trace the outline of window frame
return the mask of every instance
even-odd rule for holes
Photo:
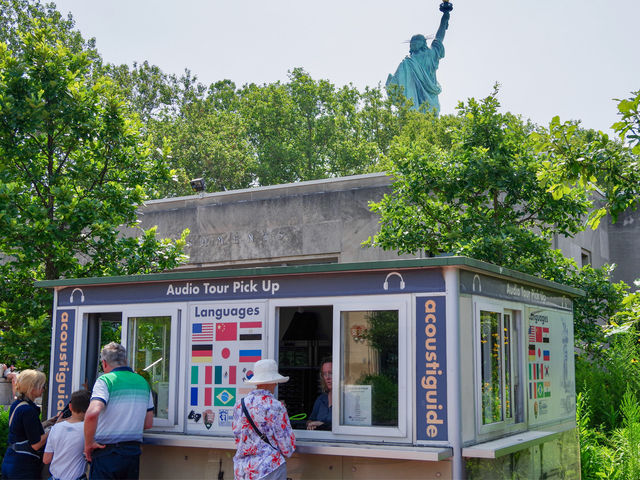
[[[522,392],[526,362],[524,344],[524,332],[523,313],[524,309],[523,305],[506,302],[498,302],[483,298],[476,298],[473,303],[474,351],[474,360],[476,428],[479,435],[484,436],[498,433],[522,431],[526,429],[527,421],[527,411],[526,398],[516,398],[516,379]],[[505,314],[509,315],[512,320],[512,340],[509,345],[509,350],[511,367],[510,372],[511,381],[509,394],[512,400],[512,416],[507,418],[506,393],[504,386],[506,381],[505,358],[504,354],[501,355],[500,371],[502,386],[501,391],[502,395],[501,400],[502,420],[490,423],[483,423],[482,405],[482,359],[481,336],[481,312],[499,313],[500,317],[500,350],[504,353],[504,340]]]
[[[130,304],[112,306],[104,305],[78,308],[78,316],[81,320],[82,324],[76,339],[75,360],[82,364],[87,353],[82,346],[86,340],[88,314],[105,312],[122,314],[122,323],[120,343],[127,348],[127,361],[130,357],[128,339],[129,317],[171,316],[171,327],[170,350],[172,357],[170,361],[169,376],[169,398],[168,419],[154,418],[152,431],[161,432],[182,432],[184,424],[184,408],[184,386],[186,375],[180,366],[184,364],[184,351],[180,347],[180,340],[185,338],[185,329],[186,303],[178,302],[170,302],[166,303]],[[73,382],[74,388],[78,388],[80,384],[80,369],[74,369]],[[87,387],[92,389],[93,385]]]
[[[416,368],[411,361],[414,356],[414,351],[410,340],[412,336],[414,319],[410,306],[414,300],[414,296],[410,294],[391,294],[372,296],[367,295],[348,297],[306,297],[269,300],[269,324],[269,337],[275,341],[268,341],[267,349],[271,358],[278,358],[279,351],[278,312],[279,307],[312,306],[328,306],[333,308],[332,329],[332,359],[334,372],[340,372],[342,362],[340,358],[340,311],[386,310],[398,310],[398,340],[399,344],[398,373],[398,427],[339,426],[339,403],[340,390],[338,373],[334,373],[334,388],[332,392],[332,405],[338,408],[333,408],[332,431],[317,431],[295,430],[296,439],[305,440],[349,440],[369,442],[381,442],[381,437],[390,441],[401,443],[411,443],[412,427],[412,411],[413,385],[408,381]]]

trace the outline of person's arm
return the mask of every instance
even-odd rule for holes
[[[92,453],[95,449],[104,448],[104,446],[95,441],[95,436],[99,415],[105,409],[105,404],[102,400],[92,399],[85,414],[84,423],[84,428],[85,446],[84,451],[87,461],[90,462]]]
[[[288,458],[295,452],[295,437],[291,427],[288,415],[285,409],[282,408],[275,416],[277,424],[273,426],[274,438],[277,444],[277,447],[284,457]]]
[[[155,413],[155,404],[152,390],[149,393],[149,398],[148,402],[147,411],[144,422],[144,431],[153,427],[153,421]]]
[[[36,451],[37,451],[43,447],[46,443],[48,437],[48,433],[45,433],[41,435],[40,439],[37,443],[31,444],[31,448]]]
[[[314,430],[323,424],[323,422],[318,420],[319,413],[322,397],[324,394],[317,397],[314,403],[313,409],[311,414],[307,423],[307,430]]]
[[[43,458],[43,463],[46,465],[50,464],[53,458],[53,452],[45,452]]]
[[[153,422],[154,414],[153,410],[148,410],[146,414],[144,424],[144,428],[145,430],[149,429],[153,427]]]
[[[48,437],[48,433],[45,433],[39,418],[37,412],[28,407],[22,407],[28,410],[22,414],[21,420],[23,424],[23,428],[30,446],[33,450],[37,451],[45,445]]]
[[[446,30],[448,29],[448,25],[450,16],[450,12],[446,11],[444,11],[442,16],[438,30],[437,30],[435,38],[442,43],[444,39]]]

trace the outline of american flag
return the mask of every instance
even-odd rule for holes
[[[194,323],[192,326],[192,342],[213,342],[213,334],[214,332],[213,323]]]
[[[536,327],[534,326],[529,326],[529,342],[531,343],[535,343],[536,341]]]

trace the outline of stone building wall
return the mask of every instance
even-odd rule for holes
[[[378,217],[370,211],[368,205],[370,201],[377,201],[386,193],[390,192],[391,179],[384,173],[370,174],[289,184],[150,201],[140,212],[141,227],[147,228],[157,225],[159,236],[177,238],[185,227],[190,229],[188,252],[190,256],[189,264],[181,268],[191,269],[269,265],[286,265],[306,263],[375,261],[411,257],[407,255],[400,257],[394,252],[362,247],[361,243],[378,230]],[[598,267],[606,263],[618,263],[616,278],[629,282],[640,276],[640,250],[637,246],[640,238],[640,212],[633,212],[621,217],[617,224],[603,221],[597,231],[587,230],[573,238],[555,237],[554,246],[573,258],[579,266],[588,263]]]

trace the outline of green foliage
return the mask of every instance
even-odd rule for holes
[[[394,381],[387,376],[382,374],[370,374],[363,377],[357,382],[362,385],[371,385],[372,405],[372,424],[377,425],[397,425],[398,419],[398,388],[397,381]]]
[[[14,324],[11,328],[4,331],[1,336],[2,342],[2,346],[0,350],[3,360],[5,359],[19,369],[30,368],[37,366],[46,372],[45,366],[48,365],[50,358],[50,349],[51,327],[50,314],[45,312],[38,317],[26,316],[21,324]],[[44,306],[39,309],[44,311]]]
[[[640,90],[632,93],[632,97],[618,101],[618,112],[621,118],[619,122],[617,122],[613,125],[613,129],[618,133],[621,140],[625,142],[631,147],[632,151],[635,155],[640,155]]]
[[[589,405],[590,401],[590,397],[586,394],[582,393],[577,393],[576,417],[580,438],[581,477],[585,480],[600,480],[605,478],[609,478],[614,469],[614,452],[606,444],[606,437],[591,426],[590,427],[591,413]]]
[[[636,290],[636,291],[625,296],[621,301],[621,308],[612,315],[607,326],[605,328],[608,335],[624,332],[628,331],[632,329],[636,329],[640,320],[640,290]],[[640,279],[634,282],[636,287],[640,287]]]
[[[614,435],[612,440],[617,456],[621,465],[621,478],[630,479],[635,479],[640,478],[640,406],[638,403],[636,395],[628,388],[624,395],[621,407],[622,414],[624,418],[623,424],[623,428],[617,430]]]
[[[625,393],[619,406],[622,413],[622,424],[612,432],[606,433],[591,425],[590,417],[591,411],[589,405],[592,399],[590,395],[579,393],[577,399],[577,422],[580,435],[580,445],[582,478],[586,480],[608,479],[621,480],[632,480],[640,478],[640,407],[637,402],[637,398],[629,388]]]
[[[552,258],[550,239],[553,234],[572,235],[581,230],[581,220],[590,205],[583,192],[575,191],[556,200],[535,178],[539,162],[531,137],[534,127],[514,115],[498,113],[499,104],[495,93],[480,101],[470,99],[467,104],[460,103],[458,118],[435,118],[423,115],[409,118],[401,133],[392,143],[389,154],[394,181],[392,194],[371,205],[372,210],[382,215],[380,232],[367,243],[403,253],[425,251],[429,256],[444,253],[469,256],[534,274],[540,274]]]
[[[612,283],[611,278],[614,266],[606,265],[596,269],[588,265],[581,269],[565,270],[566,278],[560,278],[556,280],[584,290],[585,296],[574,298],[574,330],[576,338],[576,344],[582,350],[593,356],[597,356],[603,351],[602,346],[605,341],[605,331],[601,326],[607,324],[617,315],[627,311],[625,300],[629,287],[624,282]]]
[[[583,393],[589,400],[591,428],[601,428],[606,432],[610,432],[622,426],[622,419],[619,414],[624,395],[628,388],[634,396],[640,396],[640,343],[637,336],[631,333],[625,333],[610,337],[608,348],[603,348],[600,355],[596,357],[591,357],[580,355],[576,357],[576,383],[577,391]]]
[[[33,287],[34,280],[119,274],[146,273],[172,268],[184,260],[183,249],[187,232],[175,241],[157,239],[155,229],[141,231],[137,226],[137,209],[158,180],[169,176],[166,167],[151,155],[150,145],[142,139],[139,118],[131,113],[115,83],[102,73],[102,63],[91,42],[85,42],[73,26],[73,19],[63,20],[53,7],[20,0],[1,0],[0,14],[5,21],[1,36],[7,43],[0,43],[0,213],[0,254],[3,260],[0,270],[0,327],[4,332],[0,356],[24,366],[45,368],[49,361],[50,329],[46,326],[51,304],[51,293]],[[132,236],[123,238],[122,228],[128,228]]]
[[[122,87],[133,108],[144,122],[143,127],[153,145],[150,156],[164,162],[171,169],[171,179],[157,182],[156,197],[193,194],[188,179],[203,177],[208,191],[218,191],[378,171],[392,139],[399,131],[403,109],[384,96],[380,88],[366,88],[362,93],[350,85],[338,89],[327,80],[315,80],[299,67],[291,71],[288,81],[261,85],[249,84],[239,88],[229,80],[219,81],[206,88],[187,72],[179,77],[164,74],[158,67],[143,63],[130,69],[125,66],[106,66],[106,73]]]
[[[376,163],[393,134],[394,117],[391,113],[391,103],[382,99],[381,91],[368,89],[362,94],[355,88],[347,86],[338,89],[327,80],[313,80],[303,69],[297,68],[289,73],[289,82],[283,84],[279,82],[258,86],[251,83],[239,91],[239,111],[245,122],[248,134],[256,153],[256,180],[261,185],[267,185],[361,173]]]
[[[9,430],[8,426],[9,418],[9,409],[4,407],[5,406],[0,406],[0,463],[1,463],[8,444],[8,436]]]
[[[559,117],[554,117],[549,126],[548,134],[537,138],[538,150],[546,159],[539,165],[538,178],[557,199],[577,189],[604,193],[604,204],[590,213],[588,224],[595,229],[603,217],[609,212],[614,223],[620,214],[629,208],[636,209],[640,204],[640,117],[637,106],[640,102],[640,91],[633,93],[634,97],[619,101],[618,108],[621,118],[613,127],[619,135],[622,142],[611,139],[602,132],[580,130],[578,122],[567,122],[561,123]]]

